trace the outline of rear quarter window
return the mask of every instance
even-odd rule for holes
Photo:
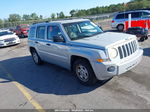
[[[35,27],[31,27],[29,31],[29,38],[34,38],[35,37],[36,29]]]

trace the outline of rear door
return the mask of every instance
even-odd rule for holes
[[[46,61],[47,59],[46,53],[45,50],[45,45],[46,31],[46,26],[42,25],[44,26],[37,26],[36,35],[36,39],[34,41],[35,46],[38,53],[41,59]]]

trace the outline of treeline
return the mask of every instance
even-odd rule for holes
[[[35,13],[29,14],[25,14],[21,16],[18,14],[10,14],[8,18],[9,19],[3,19],[5,20],[0,19],[0,27],[4,27],[9,26],[11,25],[5,25],[5,23],[12,23],[22,21],[20,22],[24,23],[28,21],[36,21],[49,20],[54,19],[67,18],[71,16],[72,17],[80,17],[94,15],[108,13],[119,12],[117,11],[132,10],[137,9],[150,8],[150,0],[131,0],[131,1],[125,4],[126,3],[114,4],[107,6],[98,7],[85,10],[71,10],[70,12],[70,16],[64,16],[66,15],[62,12],[58,13],[53,13],[48,17],[50,18],[43,18],[43,16],[42,15],[38,15]]]
[[[22,16],[18,14],[10,14],[8,18],[3,20],[1,18],[0,21],[0,28],[7,27],[15,26],[19,24],[30,24],[35,22],[44,21],[49,21],[53,19],[59,19],[66,18],[66,17],[63,12],[62,12],[55,14],[56,13],[52,13],[49,18],[43,18],[43,15],[39,15],[35,13],[27,14],[22,15]]]
[[[131,1],[127,3],[113,4],[112,5],[99,7],[93,8],[86,10],[72,10],[70,11],[70,15],[73,17],[78,17],[85,16],[94,15],[106,13],[111,13],[121,11],[130,10],[141,9],[146,8],[150,8],[150,0],[131,0]]]

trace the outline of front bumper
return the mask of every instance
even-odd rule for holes
[[[97,78],[97,79],[101,80],[105,80],[117,75],[120,75],[130,70],[139,64],[142,59],[143,54],[143,50],[141,49],[138,50],[138,51],[129,57],[128,58],[116,63],[109,62],[101,63],[96,63],[92,65],[94,71]],[[112,67],[111,66],[115,67],[115,71],[111,72],[109,72],[107,71],[108,67]]]
[[[20,43],[20,40],[18,38],[17,40],[8,42],[4,42],[0,43],[0,47],[5,47],[18,44]]]

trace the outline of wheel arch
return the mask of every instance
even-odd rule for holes
[[[70,59],[71,68],[71,72],[73,69],[73,65],[76,60],[80,60],[81,59],[85,60],[91,65],[91,64],[88,58],[87,58],[80,56],[76,55],[72,55]],[[91,66],[91,67],[92,67],[93,66]]]

